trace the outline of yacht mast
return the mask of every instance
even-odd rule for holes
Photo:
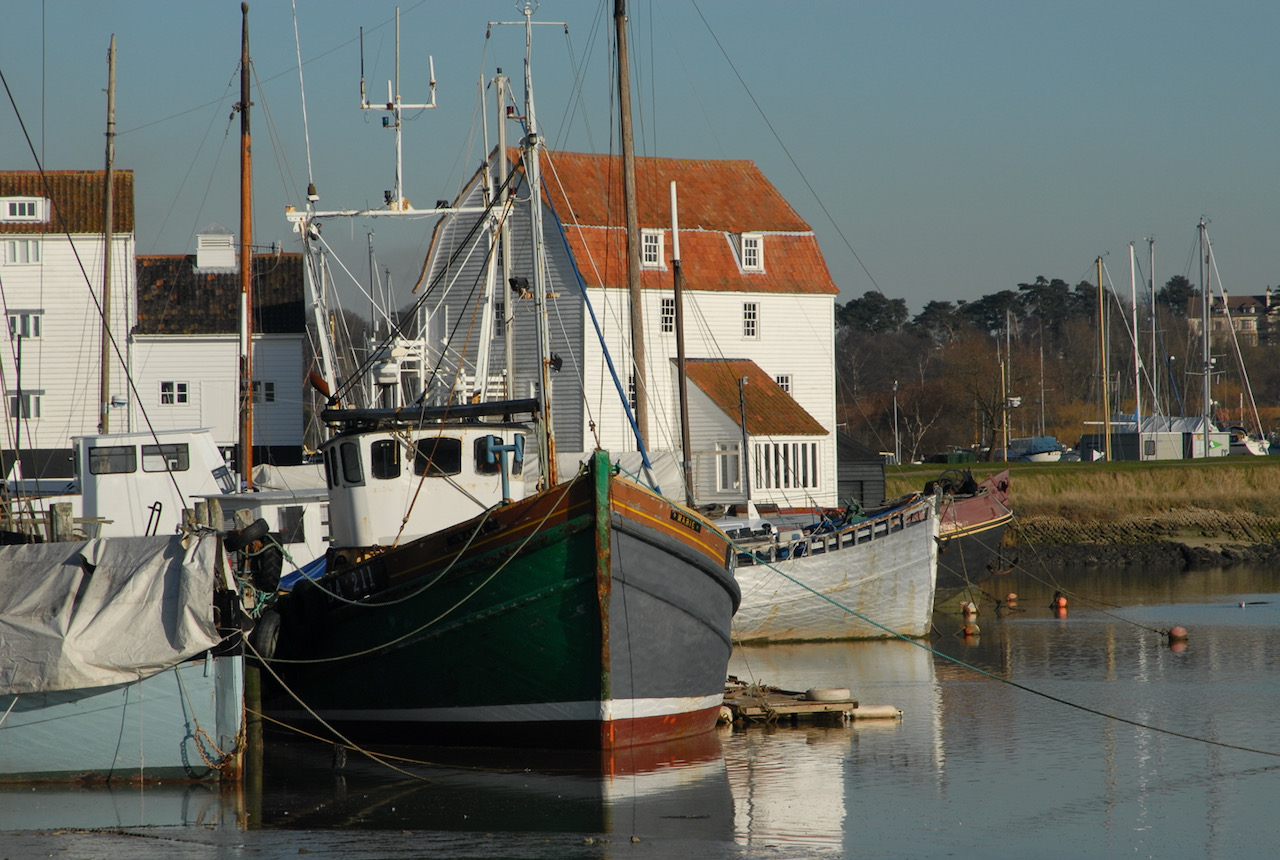
[[[1211,252],[1207,239],[1205,221],[1201,218],[1198,225],[1199,243],[1199,261],[1201,290],[1202,364],[1202,414],[1205,420],[1203,431],[1203,456],[1208,457],[1210,452],[1210,428],[1212,424],[1211,379],[1212,362],[1210,343],[1210,289],[1207,264],[1208,256]]]
[[[1098,310],[1101,364],[1101,390],[1103,410],[1104,445],[1105,457],[1108,462],[1112,462],[1111,429],[1111,414],[1109,396],[1108,364],[1104,291],[1102,275],[1102,257],[1098,256],[1096,262],[1098,289]]]
[[[114,188],[115,86],[116,56],[115,35],[111,34],[108,56],[107,123],[104,180],[104,240],[103,263],[102,324],[100,364],[100,416],[98,428],[100,434],[109,433],[111,339],[110,329],[112,248],[114,237]]]
[[[239,468],[246,489],[253,490],[253,412],[252,369],[252,294],[251,290],[252,254],[251,188],[250,93],[248,2],[242,2],[241,99],[238,107],[241,114],[241,148],[240,153],[241,223],[240,275],[241,295],[240,374],[240,447]]]
[[[1138,336],[1138,322],[1136,306],[1136,260],[1134,243],[1130,241],[1129,246],[1130,277],[1131,283],[1131,304],[1133,347],[1133,370],[1135,405],[1134,410],[1137,445],[1137,458],[1140,462],[1143,458],[1141,424],[1141,366]]]

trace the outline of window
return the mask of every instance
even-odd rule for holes
[[[505,337],[506,327],[506,313],[505,302],[501,300],[496,300],[494,307],[495,337]]]
[[[636,386],[635,374],[633,372],[628,375],[628,403],[633,413],[637,409]]]
[[[24,310],[11,310],[8,314],[8,325],[11,338],[21,337],[27,339],[33,339],[42,337],[42,321],[43,311],[39,310],[28,311]]]
[[[759,334],[758,321],[758,304],[754,302],[748,302],[743,304],[743,316],[742,320],[743,330],[743,338],[752,339],[758,338]]]
[[[764,271],[762,243],[764,238],[759,234],[742,234],[741,241],[741,263],[743,271]]]
[[[39,264],[41,257],[40,239],[11,239],[6,242],[6,249],[5,262],[12,264]]]
[[[775,382],[783,391],[789,394],[791,393],[792,379],[790,374],[780,374],[775,376]]]
[[[460,439],[445,437],[434,437],[417,440],[414,467],[414,475],[442,476],[460,474],[462,464],[462,445]]]
[[[716,446],[717,470],[717,491],[735,491],[741,488],[741,473],[739,453],[739,442],[728,443],[718,442]]]
[[[279,542],[283,544],[293,544],[305,542],[304,518],[304,506],[285,506],[277,510]]]
[[[371,446],[371,463],[370,467],[371,475],[376,479],[390,479],[399,477],[401,473],[400,448],[397,441],[393,439],[375,440]]]
[[[0,208],[0,221],[44,221],[44,200],[40,198],[9,198],[4,201],[3,208]]]
[[[142,445],[142,467],[144,472],[180,472],[189,470],[189,452],[187,443],[170,443],[172,444]]]
[[[360,461],[358,444],[352,441],[345,441],[340,444],[339,449],[341,464],[342,481],[347,484],[362,484],[364,480]]]
[[[661,299],[661,309],[660,313],[661,331],[664,333],[670,333],[675,331],[675,301],[674,297],[665,297]]]
[[[818,457],[818,443],[795,442],[791,443],[763,443],[755,445],[753,468],[754,477],[753,486],[764,489],[817,488],[819,484]]]
[[[25,419],[37,419],[41,417],[41,404],[43,391],[24,391],[20,396],[16,394],[12,395],[8,398],[9,404],[9,416],[18,417]]]
[[[137,472],[137,450],[135,446],[126,446],[115,446],[93,447],[89,449],[89,466],[91,474],[125,474]]]
[[[663,257],[663,230],[641,230],[641,260],[642,266],[649,268],[661,267],[665,265]]]
[[[160,401],[161,405],[167,405],[186,404],[189,402],[188,393],[188,384],[185,382],[163,381],[160,384]]]
[[[275,389],[274,382],[270,381],[253,380],[252,385],[252,389],[254,402],[259,403],[270,403],[275,401]]]

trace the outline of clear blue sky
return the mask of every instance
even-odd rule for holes
[[[1280,4],[1252,2],[761,2],[755,0],[631,3],[634,107],[642,155],[754,160],[815,230],[844,300],[877,288],[918,312],[929,299],[972,299],[1037,277],[1093,280],[1093,259],[1104,253],[1111,278],[1128,294],[1128,243],[1155,236],[1157,284],[1184,272],[1195,280],[1195,224],[1206,216],[1224,285],[1233,293],[1257,293],[1280,282],[1274,252],[1278,125],[1275,50]],[[238,2],[32,0],[6,5],[0,39],[0,69],[40,157],[49,169],[100,169],[104,162],[106,55],[111,33],[117,38],[116,167],[135,170],[138,253],[192,253],[195,233],[213,221],[238,230],[238,119],[228,121],[239,92],[240,6]],[[427,53],[434,56],[440,107],[412,118],[404,137],[406,194],[419,207],[452,197],[481,157],[475,90],[500,65],[520,86],[524,33],[510,26],[485,39],[487,21],[521,19],[511,0],[401,0],[401,93],[407,103],[427,100]],[[359,110],[359,29],[365,28],[365,71],[370,98],[382,99],[393,71],[395,2],[297,0],[312,167],[324,208],[377,204],[392,181],[393,139],[377,114]],[[256,0],[249,5],[254,87],[255,241],[297,247],[282,214],[285,203],[301,203],[309,172],[296,61],[293,5],[287,0]],[[535,28],[534,72],[539,117],[552,148],[615,152],[609,117],[611,0],[543,0],[534,20],[570,25]],[[401,291],[413,283],[429,229],[378,222],[354,224],[346,232],[359,249],[372,228],[378,260]],[[29,169],[35,166],[6,93],[0,114],[0,168]],[[366,277],[364,251],[350,265]]]

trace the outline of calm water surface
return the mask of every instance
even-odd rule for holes
[[[1188,573],[1080,572],[1048,579],[1014,573],[997,581],[998,594],[1019,593],[1019,610],[1001,614],[984,606],[977,639],[958,636],[960,616],[938,612],[933,653],[905,642],[849,643],[738,649],[730,673],[785,688],[849,687],[863,704],[890,704],[903,710],[902,720],[728,729],[675,749],[646,750],[605,761],[564,756],[456,755],[404,749],[407,776],[352,754],[339,772],[327,747],[298,742],[270,750],[261,784],[234,798],[203,787],[92,789],[0,789],[0,857],[266,857],[785,858],[812,857],[1272,857],[1280,830],[1280,571],[1236,570]],[[1157,632],[1177,624],[1190,631],[1185,650],[1175,650]],[[1047,607],[1056,587],[1072,596],[1068,613],[1059,619]]]

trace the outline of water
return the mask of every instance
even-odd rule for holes
[[[270,751],[262,784],[235,798],[201,786],[100,789],[0,788],[0,855],[7,857],[251,857],[665,858],[1205,856],[1271,857],[1280,838],[1280,683],[1280,571],[1233,570],[1189,573],[1079,572],[1049,580],[1012,574],[996,582],[999,593],[1018,592],[1020,609],[1000,615],[984,607],[977,639],[958,636],[959,615],[938,613],[932,653],[904,642],[776,646],[735,651],[730,673],[787,688],[849,687],[863,704],[891,704],[904,711],[902,720],[728,729],[677,749],[644,751],[604,762],[557,754],[540,760],[508,753],[456,756],[404,749],[408,759],[431,758],[431,766],[401,760],[414,779],[352,754],[336,773],[329,747],[296,742]],[[1054,617],[1047,605],[1056,587],[1073,595],[1066,617]],[[1186,648],[1174,648],[1157,632],[1177,624],[1188,628]]]

